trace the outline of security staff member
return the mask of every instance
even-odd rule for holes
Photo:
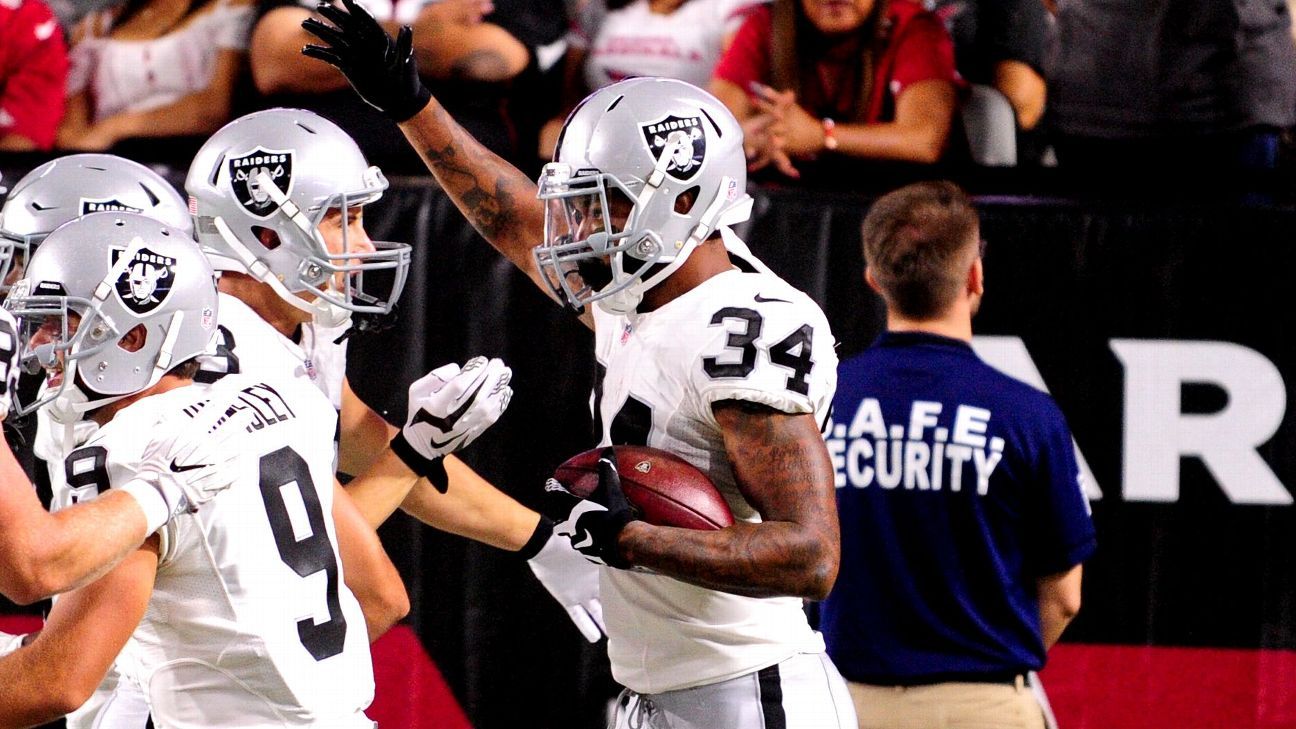
[[[966,195],[950,182],[926,182],[899,189],[878,200],[862,225],[867,283],[886,300],[888,329],[869,350],[841,364],[828,446],[834,460],[842,536],[841,570],[835,588],[821,610],[829,654],[849,682],[861,727],[1044,727],[1042,710],[1025,682],[1025,674],[1044,666],[1045,654],[1080,608],[1081,563],[1096,549],[1094,531],[1080,485],[1071,433],[1052,398],[989,367],[971,349],[971,319],[982,297],[984,279],[978,219]]]

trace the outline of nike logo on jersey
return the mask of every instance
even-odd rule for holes
[[[170,464],[170,468],[172,472],[179,473],[206,468],[209,464],[199,464],[179,465],[174,458]]]
[[[758,293],[754,297],[754,301],[757,303],[769,303],[773,302],[784,303],[791,303],[790,301],[778,298],[767,298]]]
[[[34,30],[34,34],[37,40],[42,41],[48,40],[53,34],[58,25],[56,19],[51,19],[46,22],[35,26]]]

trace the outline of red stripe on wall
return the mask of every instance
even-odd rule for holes
[[[1050,652],[1049,664],[1041,676],[1061,729],[1290,729],[1296,726],[1296,651],[1061,644]]]
[[[372,645],[376,687],[374,702],[366,713],[377,722],[380,728],[403,729],[472,729],[471,724],[414,632],[408,625],[397,625]]]

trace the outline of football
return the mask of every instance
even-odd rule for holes
[[[733,517],[727,503],[706,475],[682,458],[663,450],[642,446],[616,446],[615,451],[623,492],[639,518],[651,524],[702,530],[717,530],[733,524]],[[598,485],[598,461],[603,448],[594,448],[572,457],[558,467],[553,477],[574,494],[583,498],[588,497]]]

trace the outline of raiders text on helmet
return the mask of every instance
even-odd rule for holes
[[[48,236],[29,261],[25,278],[13,284],[5,305],[21,322],[20,357],[24,367],[33,373],[43,367],[57,375],[32,403],[17,403],[20,414],[48,405],[57,422],[76,422],[89,411],[151,387],[170,369],[209,350],[216,332],[217,300],[214,272],[208,260],[187,232],[138,214],[105,212],[90,214],[63,225]],[[121,339],[137,327],[142,328],[143,343],[134,348],[123,346]]]
[[[7,280],[15,259],[23,266],[35,247],[58,226],[86,214],[106,211],[140,213],[191,234],[191,219],[184,201],[171,184],[147,167],[123,158],[106,154],[73,154],[55,159],[34,169],[15,184],[0,213],[0,283]]]
[[[553,162],[545,166],[538,183],[540,199],[546,201],[545,241],[533,251],[540,270],[559,298],[578,308],[594,301],[613,314],[634,311],[645,292],[676,271],[696,247],[718,228],[748,219],[752,200],[746,193],[746,167],[741,128],[730,112],[712,95],[685,82],[659,78],[636,78],[613,84],[590,95],[572,112],[562,130]]]
[[[379,169],[368,165],[355,142],[333,123],[306,110],[272,109],[238,118],[214,134],[201,148],[190,167],[185,186],[194,208],[197,238],[217,269],[243,272],[271,286],[284,300],[310,313],[324,326],[339,326],[353,313],[388,314],[400,295],[408,272],[410,245],[374,242],[375,250],[351,250],[343,227],[343,251],[330,252],[316,227],[331,208],[346,212],[377,200],[389,184]],[[263,244],[262,231],[274,232],[274,243]],[[375,276],[383,278],[383,294],[377,294]],[[370,275],[370,288],[365,287],[365,276]]]

